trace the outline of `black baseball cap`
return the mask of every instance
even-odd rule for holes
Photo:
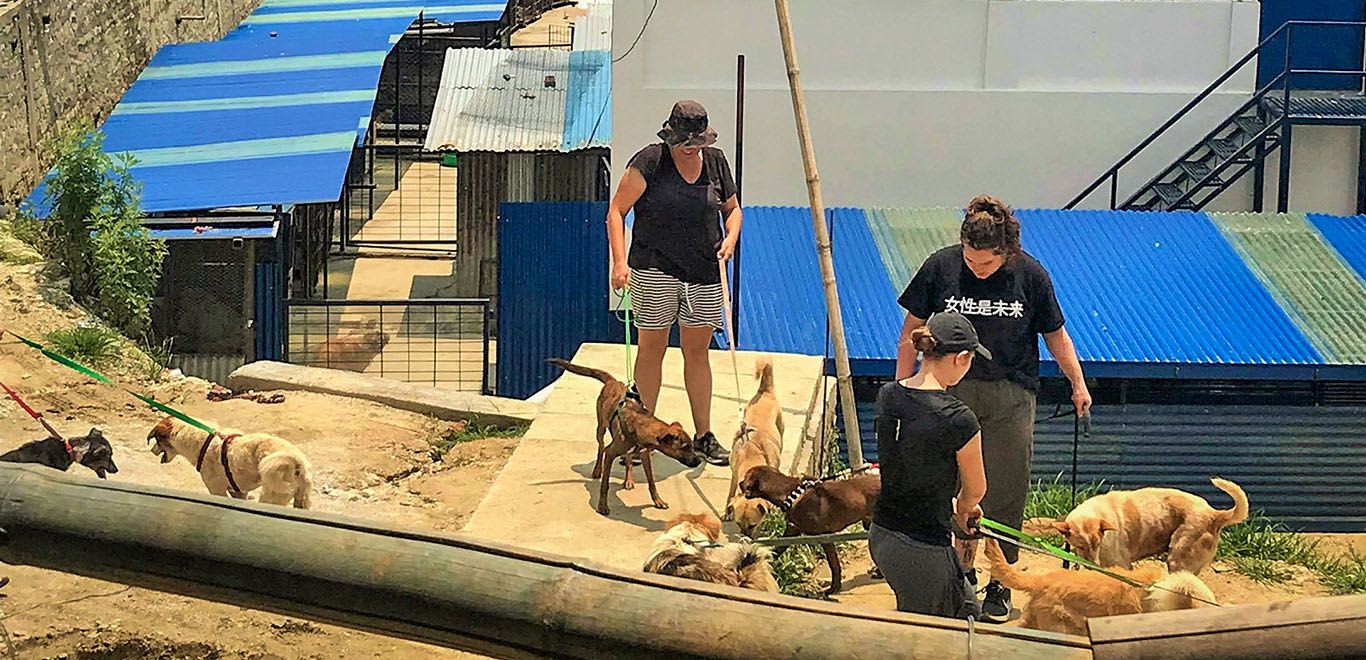
[[[946,354],[952,354],[964,351],[972,351],[983,358],[990,360],[992,356],[989,350],[980,344],[977,332],[971,322],[964,315],[954,312],[941,312],[932,315],[925,324],[938,344],[937,349]]]

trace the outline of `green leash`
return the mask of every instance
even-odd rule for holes
[[[634,387],[633,365],[631,335],[631,301],[629,284],[623,290],[624,331],[626,354],[626,369],[627,379],[626,384],[629,389]]]
[[[39,351],[50,359],[77,372],[103,383],[123,390],[127,393],[155,409],[178,419],[208,433],[216,433],[216,429],[180,411],[161,403],[150,397],[133,391],[118,384],[106,376],[70,358],[49,349],[45,346],[11,331],[6,331],[23,343]]]

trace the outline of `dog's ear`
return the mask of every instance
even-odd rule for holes
[[[103,439],[102,431],[97,427],[92,427],[87,435],[88,438],[94,439],[98,438],[99,439]]]
[[[1118,531],[1118,527],[1110,523],[1106,520],[1101,520],[1099,523],[1099,529],[1102,534],[1108,531]]]
[[[1053,521],[1052,525],[1057,531],[1066,536],[1072,534],[1073,530],[1071,524],[1065,521]]]

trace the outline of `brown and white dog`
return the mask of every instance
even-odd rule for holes
[[[1026,592],[1029,597],[1018,624],[1030,628],[1083,636],[1087,634],[1087,619],[1091,618],[1214,606],[1217,600],[1206,584],[1189,572],[1165,573],[1159,564],[1145,563],[1131,569],[1118,568],[1113,571],[1152,588],[1139,588],[1099,573],[1087,570],[1078,571],[1055,568],[1022,571],[1008,563],[995,539],[987,539],[985,553],[991,565],[991,576],[1007,588]]]
[[[1129,491],[1112,491],[1087,499],[1054,526],[1081,556],[1103,566],[1131,567],[1135,561],[1166,553],[1168,569],[1172,572],[1184,571],[1197,574],[1212,561],[1216,553],[1220,532],[1226,526],[1247,520],[1249,509],[1246,494],[1236,483],[1213,477],[1212,484],[1232,497],[1235,507],[1227,510],[1215,510],[1202,498],[1180,490],[1168,488],[1145,488]]]
[[[603,383],[596,405],[597,421],[596,435],[598,451],[591,479],[600,479],[599,498],[597,510],[602,515],[610,515],[607,497],[611,467],[618,457],[640,452],[653,505],[663,510],[669,508],[657,492],[650,452],[658,451],[691,468],[701,465],[702,460],[695,452],[692,437],[677,423],[667,424],[653,416],[636,400],[626,396],[626,386],[605,371],[575,365],[565,360],[556,358],[548,361],[569,372],[597,379]],[[634,486],[632,468],[628,459],[623,490],[631,490]],[[604,437],[610,430],[612,441],[606,444]]]
[[[642,568],[646,572],[776,593],[780,590],[770,567],[771,551],[751,543],[730,543],[722,532],[720,520],[705,514],[682,514],[669,521],[665,531],[653,544],[650,555]]]
[[[286,506],[292,502],[295,508],[310,509],[311,484],[311,466],[302,452],[286,440],[266,433],[249,433],[223,428],[212,434],[168,416],[160,421],[149,433],[148,440],[156,441],[151,450],[165,465],[179,456],[194,464],[209,492],[216,495],[229,495],[238,499],[246,499],[249,492],[260,488],[259,502]]]
[[[754,528],[768,512],[758,501],[736,495],[739,481],[750,469],[760,466],[779,467],[784,428],[781,404],[774,391],[773,365],[770,359],[761,359],[756,363],[755,376],[759,383],[757,391],[745,407],[742,424],[733,441],[730,460],[732,475],[724,519],[735,521],[745,535],[752,536]]]
[[[382,328],[378,319],[368,319],[362,325],[360,331],[343,334],[325,339],[313,349],[312,366],[360,372],[365,370],[376,355],[378,355],[391,340],[391,335]]]
[[[855,523],[863,522],[865,529],[869,528],[880,489],[880,476],[864,472],[845,479],[822,481],[810,478],[800,478],[784,475],[777,469],[766,465],[750,469],[741,481],[740,490],[746,497],[763,499],[785,510],[787,525],[784,536],[831,534],[841,532]],[[834,544],[822,544],[831,573],[831,586],[827,594],[832,595],[840,591],[842,583],[840,560]]]

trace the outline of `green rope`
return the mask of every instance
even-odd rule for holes
[[[133,391],[116,383],[106,376],[70,358],[49,349],[41,344],[10,331],[7,332],[23,343],[39,351],[44,355],[58,363],[102,383],[116,387],[122,390],[153,408],[178,419],[208,433],[216,433],[214,428],[184,413],[157,401],[150,397]]]
[[[624,318],[626,359],[626,369],[627,379],[626,383],[628,387],[634,384],[632,351],[631,334],[631,304],[630,289],[629,284],[623,290],[623,307],[625,314]]]

